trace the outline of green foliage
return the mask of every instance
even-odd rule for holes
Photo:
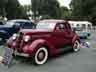
[[[26,12],[31,10],[32,9],[31,5],[26,5],[22,6]]]
[[[94,26],[95,24],[96,26],[96,0],[72,0],[71,4],[69,5],[71,6],[73,19],[80,20],[88,20],[92,22]]]
[[[62,6],[61,8],[60,6],[61,15],[61,19],[63,19],[70,18],[71,14],[71,10],[66,7]]]
[[[0,0],[0,16],[4,16],[5,14],[5,9],[4,8],[8,0]]]
[[[60,8],[59,4],[57,0],[31,0],[32,4],[32,10],[34,14],[34,16],[48,16],[54,18],[60,18]]]
[[[21,6],[17,0],[0,0],[0,16],[7,17],[9,19],[23,18],[27,18],[26,12],[25,12],[23,7]]]
[[[12,19],[21,18],[26,18],[26,14],[22,6],[21,7],[17,0],[8,0],[8,3],[6,5],[6,10],[8,19]]]
[[[73,16],[78,19],[81,19],[82,17],[82,20],[90,20],[95,17],[96,17],[96,0],[72,0],[70,6],[72,10],[72,16]]]

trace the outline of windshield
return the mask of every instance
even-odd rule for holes
[[[55,27],[56,23],[46,22],[39,22],[36,27],[36,29],[42,29],[49,30],[53,30]]]
[[[4,26],[7,27],[12,27],[14,24],[15,23],[11,21],[7,21]]]

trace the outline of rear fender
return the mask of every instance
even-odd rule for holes
[[[72,40],[72,44],[74,44],[75,41],[78,40],[80,43],[80,38],[76,35],[75,34]]]

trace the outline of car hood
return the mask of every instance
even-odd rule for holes
[[[32,33],[36,33],[47,32],[52,32],[52,30],[39,29],[23,29],[19,31],[22,32],[24,34]]]

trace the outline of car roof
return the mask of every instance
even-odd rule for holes
[[[54,23],[58,23],[67,22],[65,20],[53,19],[46,19],[44,20],[39,21],[42,22],[49,22]]]
[[[32,22],[32,21],[25,19],[15,19],[13,20],[9,20],[7,21],[18,22]]]

